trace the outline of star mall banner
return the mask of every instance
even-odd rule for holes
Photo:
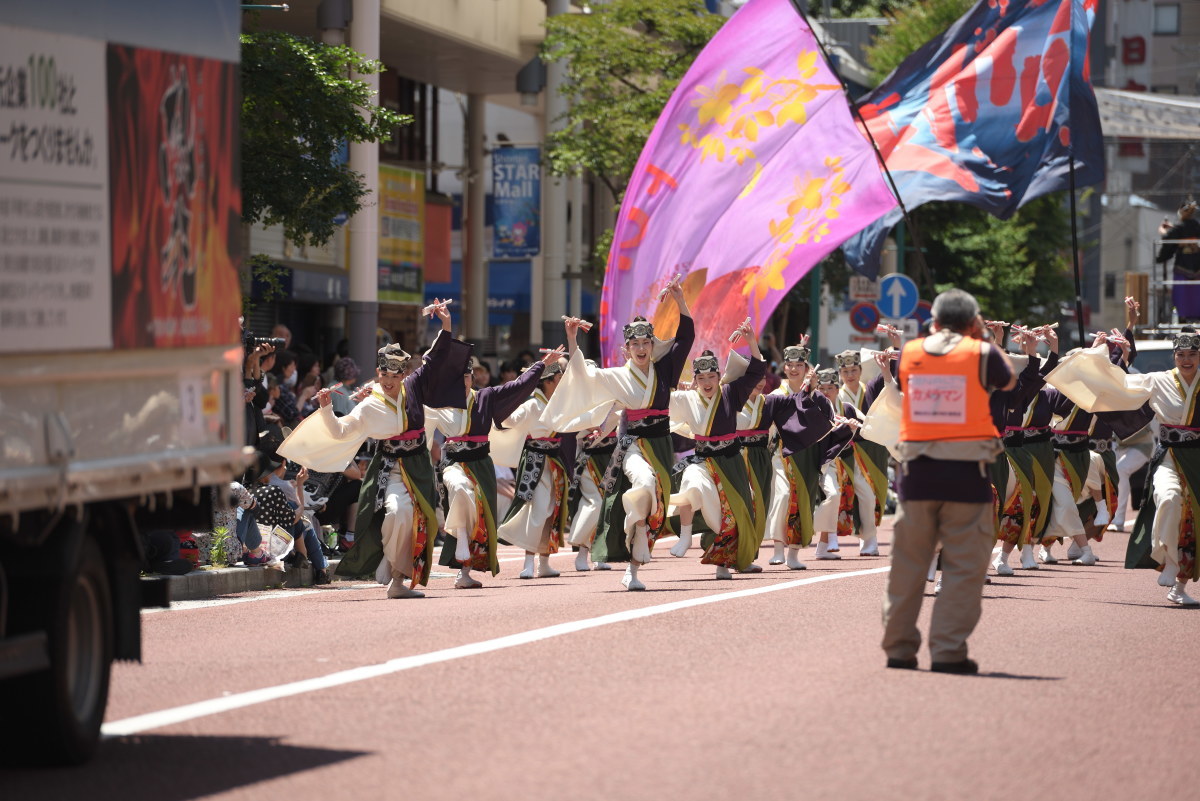
[[[966,202],[1005,220],[1027,202],[1046,194],[1067,188],[1071,154],[1076,162],[1076,184],[1083,186],[1099,183],[1104,177],[1102,132],[1088,64],[1089,38],[1098,0],[982,0],[945,32],[916,51],[859,104],[861,112],[891,171],[904,204],[910,210],[931,200]],[[884,239],[902,216],[898,207],[846,243],[844,250],[849,265],[867,277],[876,277]]]
[[[679,320],[674,301],[658,302],[659,291],[676,274],[684,275],[683,290],[697,322],[696,352],[709,347],[722,358],[730,351],[729,334],[749,315],[759,329],[789,289],[815,264],[863,226],[896,207],[871,146],[853,122],[842,87],[824,60],[811,30],[789,0],[752,0],[736,12],[699,55],[664,108],[644,148],[626,190],[616,226],[602,293],[600,332],[605,365],[621,363],[622,326],[639,313],[652,321],[659,336],[669,336]]]

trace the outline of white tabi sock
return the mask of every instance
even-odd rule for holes
[[[774,553],[772,557],[769,561],[769,565],[776,565],[783,564],[785,560],[784,554],[785,552],[785,543],[778,541],[774,541]]]
[[[561,574],[550,566],[550,558],[548,554],[539,555],[538,576],[548,578],[558,577]]]
[[[521,579],[532,579],[534,576],[534,554],[527,552],[525,556],[524,566],[518,577]]]
[[[455,555],[454,559],[462,564],[470,560],[470,548],[466,529],[460,528],[452,531],[451,533],[456,539]]]
[[[575,570],[579,572],[586,572],[591,570],[589,562],[589,548],[582,546],[580,546],[575,559]]]
[[[671,555],[677,557],[684,557],[692,544],[692,524],[681,524],[679,539],[678,543],[670,549]]]

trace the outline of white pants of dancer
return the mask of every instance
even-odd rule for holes
[[[448,500],[448,511],[446,515],[445,526],[446,530],[452,532],[466,529],[468,538],[474,529],[478,511],[476,506],[475,483],[459,463],[452,463],[443,470],[443,482]]]
[[[813,519],[814,532],[836,532],[841,495],[841,490],[837,475],[836,460],[828,463],[822,468],[821,486],[826,498],[815,508]]]
[[[715,532],[720,530],[722,515],[718,488],[707,467],[702,464],[691,464],[686,467],[682,473],[679,492],[671,495],[668,510],[668,515],[676,514],[675,507],[689,505],[693,510],[702,514],[708,527]]]
[[[384,515],[381,527],[383,553],[386,564],[390,565],[390,574],[392,578],[411,578],[413,565],[412,548],[414,513],[414,503],[400,475],[401,468],[398,464],[392,472],[387,487],[384,506]]]
[[[576,512],[571,522],[568,540],[568,545],[591,549],[601,516],[603,498],[599,488],[593,479],[590,470],[585,467],[579,484],[580,499]],[[580,458],[586,458],[585,454],[580,454]]]
[[[782,544],[786,543],[786,531],[788,511],[790,503],[790,486],[781,453],[778,448],[772,456],[771,500],[767,513],[767,519],[766,530],[764,538]]]
[[[861,471],[856,462],[852,475],[852,482],[856,497],[856,503],[860,520],[858,535],[864,541],[870,541],[877,538],[877,528],[875,516],[876,497],[873,484],[865,473]]]
[[[1052,502],[1048,524],[1043,536],[1044,540],[1060,538],[1067,539],[1084,534],[1083,525],[1078,512],[1077,504],[1090,496],[1092,491],[1101,489],[1102,462],[1098,461],[1099,454],[1092,453],[1087,474],[1078,496],[1073,496],[1061,460],[1056,459],[1052,489]]]
[[[658,508],[658,478],[656,472],[643,455],[639,441],[634,440],[626,454],[623,465],[623,470],[631,485],[623,494],[621,499],[625,513],[624,530],[626,534],[627,544],[631,543],[636,524],[645,522]]]
[[[1161,564],[1180,562],[1179,539],[1184,500],[1182,483],[1177,472],[1173,456],[1168,452],[1159,468],[1155,471],[1152,481],[1153,500],[1156,506],[1155,515],[1151,535],[1153,548],[1151,555],[1154,560]]]
[[[1133,448],[1120,448],[1117,459],[1118,485],[1118,499],[1114,523],[1123,526],[1131,501],[1131,476],[1149,461],[1149,456],[1141,450]],[[1139,486],[1138,491],[1142,491]]]
[[[549,553],[549,543],[552,524],[551,516],[554,508],[552,469],[547,463],[530,501],[520,508],[517,514],[498,527],[498,537],[527,552],[545,555]]]

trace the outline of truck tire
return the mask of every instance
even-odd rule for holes
[[[20,731],[20,741],[12,743],[25,759],[41,764],[72,765],[86,762],[96,750],[107,702],[113,652],[113,618],[110,586],[103,555],[92,536],[83,536],[77,559],[68,560],[73,565],[43,598],[52,605],[45,618],[51,669],[0,683],[4,693],[15,705],[11,731]]]

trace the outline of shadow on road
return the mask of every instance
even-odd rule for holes
[[[1015,674],[1005,672],[993,671],[977,674],[977,678],[989,678],[1008,679],[1028,681],[1061,681],[1065,677],[1057,677]]]
[[[345,751],[284,744],[277,738],[247,737],[144,735],[104,740],[91,763],[73,768],[13,770],[6,760],[0,768],[0,783],[5,798],[47,801],[87,799],[120,799],[124,801],[187,801],[289,775],[304,772],[367,755],[361,751]]]

